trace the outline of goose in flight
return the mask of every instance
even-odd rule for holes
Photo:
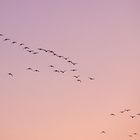
[[[136,131],[135,133],[132,134],[137,135]]]
[[[140,113],[136,114],[139,116],[140,116]]]
[[[78,70],[76,69],[71,69],[71,71],[75,72],[76,71]]]
[[[135,116],[130,115],[131,118],[135,118]]]
[[[79,79],[76,80],[81,83],[82,81]]]
[[[75,76],[77,75],[73,76],[75,78],[79,78],[81,76],[79,75]]]
[[[58,70],[54,70],[54,72],[59,72],[57,73],[61,72]]]
[[[132,110],[130,109],[125,109],[124,111],[128,112]]]
[[[33,70],[33,69],[29,67],[30,68],[25,69],[28,70]]]
[[[9,76],[13,77],[13,74],[12,73],[8,73]]]
[[[120,113],[124,113],[126,111],[120,111]]]
[[[113,113],[110,114],[111,116],[115,116],[115,114]]]
[[[26,45],[24,43],[20,43],[19,46],[21,46]]]
[[[6,38],[2,41],[7,41],[11,39],[8,38]]]
[[[15,41],[13,41],[12,44],[17,44],[17,42]]]
[[[131,135],[129,135],[129,137],[134,137]]]
[[[65,73],[67,71],[65,70],[60,70],[61,73]]]
[[[3,36],[3,34],[0,34],[0,36]]]
[[[33,71],[35,72],[40,72],[40,71],[36,69],[36,70]]]
[[[91,80],[96,80],[92,77],[87,77]]]
[[[31,54],[38,54],[40,52],[34,52]]]
[[[26,49],[24,50],[29,49],[29,47],[25,47],[22,49]]]
[[[103,134],[107,133],[104,131],[99,132],[102,134]]]
[[[54,68],[54,66],[53,65],[49,65],[49,67]]]

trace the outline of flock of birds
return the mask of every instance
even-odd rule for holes
[[[57,54],[55,51],[48,49],[41,48],[37,48],[37,50],[32,49],[25,44],[23,43],[19,43],[16,41],[14,41],[9,38],[4,38],[6,37],[2,34],[0,34],[0,36],[1,40],[2,38],[1,43],[6,42],[10,42],[10,44],[15,45],[16,45],[23,48],[24,51],[28,52],[33,55],[36,55],[42,52],[49,54],[51,54],[53,56],[57,57],[57,58],[65,60],[65,61],[73,66],[77,65],[79,63],[73,62],[73,61],[68,58],[70,57],[66,57],[62,55]],[[53,68],[53,72],[57,73],[61,73],[63,74],[68,71],[75,72],[79,71],[75,68],[71,68],[70,70],[61,70],[57,68],[53,65],[52,64],[48,66],[51,68]],[[76,79],[77,82],[81,83],[82,81],[79,74],[75,75],[74,76],[74,73],[72,77]],[[40,70],[35,69],[37,70],[35,70],[29,67],[30,68],[25,69],[28,70],[36,72],[40,72]],[[92,81],[93,80],[94,80],[96,79],[92,76],[88,76],[88,79]],[[11,77],[14,77],[14,74],[11,72],[10,72],[7,74]]]
[[[125,109],[123,110],[122,110],[118,113],[121,114],[131,112],[131,109]],[[128,134],[128,137],[132,138],[133,137],[139,134],[136,132],[132,132],[134,133]],[[135,116],[140,116],[140,113],[136,113],[135,115],[129,115],[129,117],[133,119],[137,117]],[[114,113],[110,113],[110,116],[115,116],[113,117],[118,116]],[[103,134],[106,134],[106,131],[104,130],[99,133]],[[127,113],[127,115],[128,115],[128,114]]]
[[[48,53],[52,55],[58,57],[56,58],[60,58],[64,60],[68,63],[74,66],[78,64],[79,63],[76,63],[69,59],[69,57],[65,57],[61,55],[58,55],[56,52],[49,49],[38,48],[36,52],[34,49],[30,49],[32,48],[25,46],[27,45],[23,43],[19,43],[16,41],[12,41],[11,39],[7,38],[5,38],[3,34],[0,34],[0,38],[3,40],[0,42],[6,42],[10,41],[10,43],[14,45],[15,44],[21,47],[22,46],[25,51],[30,53],[34,55],[36,55],[40,53],[41,52]],[[56,68],[54,65],[50,64],[48,67],[52,68],[53,72],[58,73],[63,73],[67,72],[67,70],[63,70],[57,69]],[[80,79],[80,75],[73,75],[72,77],[76,79],[76,81],[81,83],[83,81]],[[27,69],[25,70],[35,72],[40,72],[40,70],[31,68],[32,67],[27,67]],[[130,109],[123,109],[125,110],[122,110],[118,113],[124,114],[122,113],[129,112],[132,110]],[[137,117],[135,116],[140,116],[140,113],[138,113],[134,115],[129,115],[129,117],[133,119]],[[133,137],[139,134],[136,132],[133,133],[128,135],[129,137]],[[75,68],[70,69],[69,71],[73,72],[77,72],[78,70]],[[9,72],[8,75],[12,77],[14,77],[13,73]],[[89,80],[95,80],[95,78],[93,77],[88,77]],[[114,113],[111,113],[110,116],[118,116]],[[104,131],[99,132],[102,134],[106,134],[106,131],[102,130]]]

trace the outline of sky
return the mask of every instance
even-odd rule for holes
[[[140,86],[139,82],[140,76],[140,44],[139,40],[140,32],[140,2],[136,0],[58,0],[0,0],[0,34],[4,34],[0,38],[0,130],[0,140],[66,140],[88,140],[127,140],[131,139],[140,140],[140,116],[136,115],[140,112]],[[70,60],[77,63],[75,66],[62,59],[45,52],[37,50],[39,48],[49,49],[54,51],[58,54],[66,57]],[[40,53],[34,55],[28,52],[23,48],[26,46]],[[66,70],[65,74],[52,72],[55,70],[48,65],[54,65],[55,69]],[[40,70],[40,72],[36,72],[25,70],[29,67]],[[83,82],[78,82],[74,75],[80,75],[79,79]],[[132,109],[129,112],[119,113],[126,109]],[[69,71],[74,68],[78,70],[75,72]],[[89,80],[89,77],[94,77],[96,80]],[[16,41],[18,44],[12,44],[11,41]],[[6,38],[10,38],[8,41],[2,41]],[[24,43],[26,45],[19,46],[20,43]],[[136,116],[133,120],[130,115]],[[112,112],[116,116],[110,116]],[[100,133],[103,131],[107,132],[104,134]],[[13,77],[7,74],[12,73]],[[132,139],[129,135],[133,135]],[[137,135],[132,134],[137,132]]]

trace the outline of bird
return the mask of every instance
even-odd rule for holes
[[[103,134],[107,133],[104,131],[99,132],[102,134]]]
[[[139,116],[140,116],[140,113],[136,114]]]
[[[29,67],[30,68],[25,69],[28,70],[33,70],[33,69]]]
[[[75,76],[72,77],[76,78],[79,78],[81,76],[79,75]]]
[[[126,111],[120,111],[120,113],[124,113]]]
[[[13,40],[12,44],[16,44],[18,42],[14,41]]]
[[[11,39],[8,38],[6,38],[2,41],[7,41]]]
[[[113,113],[110,114],[111,116],[115,116],[115,114]]]
[[[78,63],[70,62],[74,65],[76,65]]]
[[[130,115],[131,118],[135,118],[135,116]]]
[[[38,50],[44,50],[42,48],[38,48]]]
[[[59,72],[57,73],[61,72],[58,70],[54,70],[54,72]]]
[[[3,36],[3,34],[0,34],[0,36]]]
[[[53,65],[49,65],[49,67],[54,68],[54,66]]]
[[[71,71],[75,72],[76,71],[78,70],[76,69],[71,69]]]
[[[68,57],[63,57],[64,60],[68,60],[70,58]]]
[[[76,80],[81,83],[82,81],[79,79]]]
[[[92,77],[87,77],[91,80],[96,80]]]
[[[13,77],[13,74],[12,73],[8,73],[9,76]]]
[[[131,135],[129,135],[129,137],[134,137]]]
[[[128,112],[132,110],[130,109],[125,109],[124,111]]]
[[[26,50],[31,53],[32,52],[35,50]]]
[[[67,71],[65,70],[60,70],[61,73],[65,73]]]
[[[33,71],[35,72],[40,72],[40,71],[36,69],[36,70]]]
[[[135,133],[132,134],[137,135],[136,131]]]
[[[25,50],[30,48],[28,47],[24,47]]]
[[[34,52],[31,54],[38,54],[40,52]]]
[[[19,46],[21,46],[26,45],[24,43],[20,43]]]

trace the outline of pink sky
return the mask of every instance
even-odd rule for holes
[[[34,56],[24,51],[17,45],[12,45],[10,41],[4,42],[0,38],[0,62],[1,66],[0,71],[1,74],[0,79],[0,140],[72,140],[95,140],[126,140],[130,139],[128,135],[137,132],[139,135],[133,136],[133,139],[138,140],[140,139],[140,115],[133,119],[128,116],[140,113],[140,86],[139,82],[140,76],[140,43],[139,39],[140,35],[140,2],[137,0],[84,0],[35,0],[26,0],[22,1],[16,0],[0,0],[0,25],[1,29],[0,33],[4,34],[4,38],[9,38],[20,43],[24,42],[28,46],[35,50],[40,47],[47,49],[51,49],[61,55],[68,56],[72,61],[79,63],[74,67],[61,59],[42,53]],[[51,71],[47,66],[52,64],[59,68],[68,70],[76,67],[78,71],[74,73],[69,71],[64,74],[57,74]],[[26,67],[32,67],[41,71],[36,73],[26,71]],[[72,76],[79,73],[82,83],[78,83]],[[131,112],[118,113],[125,108],[130,108]],[[90,81],[87,76],[94,76],[96,80]],[[14,78],[8,77],[8,72],[13,73]],[[109,113],[115,113],[117,116],[111,117]],[[107,134],[99,134],[104,130]]]

